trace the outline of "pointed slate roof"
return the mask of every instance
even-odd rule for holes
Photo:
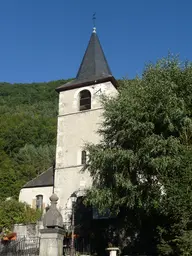
[[[107,61],[101,45],[98,37],[96,32],[96,28],[93,28],[93,31],[86,50],[82,61],[75,79],[65,84],[58,88],[57,87],[57,91],[60,91],[67,90],[87,85],[106,81],[112,81],[115,85],[116,81],[112,75],[110,68]]]
[[[54,172],[53,167],[50,167],[50,168],[35,178],[24,185],[23,188],[41,187],[49,186],[53,186],[54,185],[53,178]]]
[[[108,64],[101,45],[95,29],[94,29],[91,36],[90,40],[82,61],[78,72],[76,78],[78,80],[83,80],[95,77],[98,78],[112,76],[112,74]]]

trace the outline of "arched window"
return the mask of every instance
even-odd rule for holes
[[[42,210],[43,208],[43,195],[37,195],[36,198],[36,209]]]
[[[87,154],[85,150],[84,149],[81,153],[81,163],[82,165],[86,164],[87,160]]]
[[[84,90],[80,92],[79,106],[79,110],[81,111],[91,109],[91,94],[89,90]]]

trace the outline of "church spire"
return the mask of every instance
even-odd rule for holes
[[[89,80],[105,78],[112,75],[111,71],[108,64],[101,45],[98,37],[96,32],[96,28],[94,27],[93,26],[93,31],[86,50],[82,61],[78,72],[76,78],[78,80]]]
[[[112,83],[116,84],[116,81],[112,75],[110,68],[107,61],[101,45],[97,34],[96,31],[95,23],[94,22],[93,30],[86,50],[78,71],[75,80],[73,80],[58,88],[57,87],[57,91],[66,90],[71,89],[75,87],[80,87],[86,84],[93,84],[103,81],[103,80],[108,81],[112,81]]]

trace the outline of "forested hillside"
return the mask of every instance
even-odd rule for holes
[[[53,162],[55,154],[56,134],[57,113],[58,107],[58,95],[55,91],[55,88],[65,83],[65,79],[48,83],[16,84],[0,83],[0,199],[14,196],[17,197],[20,189],[25,183],[47,168],[51,166]]]

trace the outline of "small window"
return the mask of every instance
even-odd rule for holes
[[[87,160],[87,154],[85,150],[83,150],[81,156],[81,163],[82,165],[86,164]]]
[[[43,208],[43,195],[37,195],[36,198],[36,209],[42,210]]]
[[[80,112],[81,111],[91,109],[91,94],[89,90],[84,90],[80,92],[80,100],[79,105],[80,103],[79,107]]]

